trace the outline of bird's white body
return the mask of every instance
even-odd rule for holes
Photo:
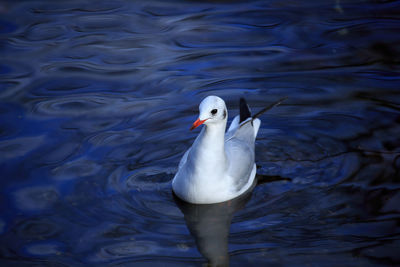
[[[204,123],[205,125],[191,147],[186,152],[182,158],[177,172],[172,182],[173,190],[178,197],[188,202],[198,204],[208,204],[226,201],[234,198],[244,193],[252,186],[256,174],[255,155],[254,148],[255,140],[260,124],[260,120],[249,118],[241,123],[239,123],[239,116],[235,117],[226,133],[225,132],[227,121],[227,113],[225,103],[221,98],[214,96],[209,96],[203,100],[200,106],[200,114],[199,118],[200,122],[197,126]],[[218,110],[215,115],[210,114],[210,110],[213,111]]]

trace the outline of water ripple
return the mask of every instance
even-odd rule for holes
[[[23,41],[32,42],[40,41],[59,40],[65,40],[67,34],[66,32],[67,30],[65,26],[61,25],[57,25],[49,24],[50,23],[45,21],[40,23],[34,23],[36,24],[30,26],[21,34],[21,38],[26,39]]]
[[[60,3],[56,6],[52,5],[44,4],[39,3],[39,5],[36,4],[30,8],[31,12],[35,14],[46,15],[63,15],[73,13],[79,13],[83,12],[92,13],[101,13],[99,14],[105,13],[114,12],[121,8],[122,3],[118,1],[113,1],[112,3],[105,1],[101,1],[94,5],[91,3],[87,3],[83,2],[81,3],[75,2],[75,4],[79,4],[79,7],[73,6],[69,3]]]
[[[36,136],[34,137],[21,137],[8,140],[4,140],[0,141],[0,161],[4,161],[13,158],[21,157],[26,155],[37,148],[42,144],[43,144],[45,137],[43,136]]]
[[[30,187],[22,188],[14,192],[15,202],[16,206],[21,210],[32,211],[38,211],[51,208],[57,201],[59,197],[59,194],[56,188],[52,186],[36,186],[34,187]]]
[[[70,161],[64,164],[53,169],[52,172],[54,179],[60,180],[64,180],[75,179],[81,177],[83,177],[92,176],[96,174],[101,170],[101,166],[98,164],[90,160],[83,158],[72,161]]]
[[[139,99],[126,96],[116,96],[108,94],[88,94],[73,95],[51,98],[46,100],[32,101],[31,104],[33,107],[33,113],[44,115],[59,116],[105,116],[103,117],[111,116],[115,116],[119,117],[123,116],[132,115],[146,111],[152,108],[151,107],[159,105],[163,101],[160,99],[152,99],[152,101],[148,101],[147,99]]]
[[[104,260],[105,259],[107,260],[112,259],[128,257],[132,257],[136,255],[143,255],[156,254],[158,251],[158,246],[156,242],[146,241],[132,241],[130,242],[115,243],[105,247],[103,247],[97,256],[98,257]]]
[[[32,219],[28,219],[21,222],[16,226],[16,231],[19,237],[25,239],[35,239],[37,240],[44,239],[56,236],[62,230],[60,226],[53,222],[48,221],[47,218],[36,218]]]
[[[41,67],[43,72],[58,72],[62,73],[81,74],[98,74],[105,75],[103,74],[110,75],[130,75],[135,74],[138,70],[135,68],[126,68],[126,65],[122,68],[116,67],[111,65],[107,65],[107,67],[96,64],[89,62],[77,62],[73,63],[69,62],[58,62],[60,63],[55,63]]]
[[[63,251],[64,249],[61,243],[55,242],[38,242],[40,243],[35,243],[29,244],[24,247],[24,249],[27,254],[31,256],[39,256],[39,257],[55,255],[60,255]]]

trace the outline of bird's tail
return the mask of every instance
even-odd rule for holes
[[[264,108],[258,112],[253,116],[252,117],[252,121],[253,121],[267,111],[271,109],[276,106],[280,105],[283,101],[287,99],[289,97],[284,97],[282,98],[278,101]]]

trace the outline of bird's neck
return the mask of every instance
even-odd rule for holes
[[[204,135],[203,137],[205,142],[216,149],[221,148],[222,150],[224,149],[225,133],[226,125],[226,121],[217,124],[207,125],[206,126],[204,131]]]
[[[203,145],[208,146],[209,151],[212,151],[216,153],[224,153],[225,155],[225,135],[226,121],[223,122],[209,125],[206,125],[205,129],[204,130],[203,141]]]
[[[214,172],[223,171],[226,167],[225,142],[225,135],[226,121],[217,124],[207,125],[204,128],[198,141],[198,148],[199,148],[196,152],[199,162],[199,166],[202,166],[202,172],[207,171],[204,169],[206,165],[210,172]]]

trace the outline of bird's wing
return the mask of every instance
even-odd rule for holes
[[[187,161],[188,155],[191,149],[191,146],[184,154],[181,159],[179,164],[178,169],[180,169]]]
[[[239,122],[240,118],[238,114],[232,121],[229,128],[227,132],[233,131],[234,130],[239,126]]]
[[[239,115],[235,117],[231,123],[229,128],[225,135],[225,140],[229,140],[232,136],[233,137],[236,131],[239,126],[239,122],[240,118]]]
[[[228,162],[228,171],[227,169],[228,176],[230,176],[234,183],[235,188],[239,191],[243,186],[247,184],[254,165],[254,144],[255,140],[254,129],[253,125],[251,123],[247,123],[236,129],[236,130],[230,138],[226,140],[225,146],[226,154]]]

